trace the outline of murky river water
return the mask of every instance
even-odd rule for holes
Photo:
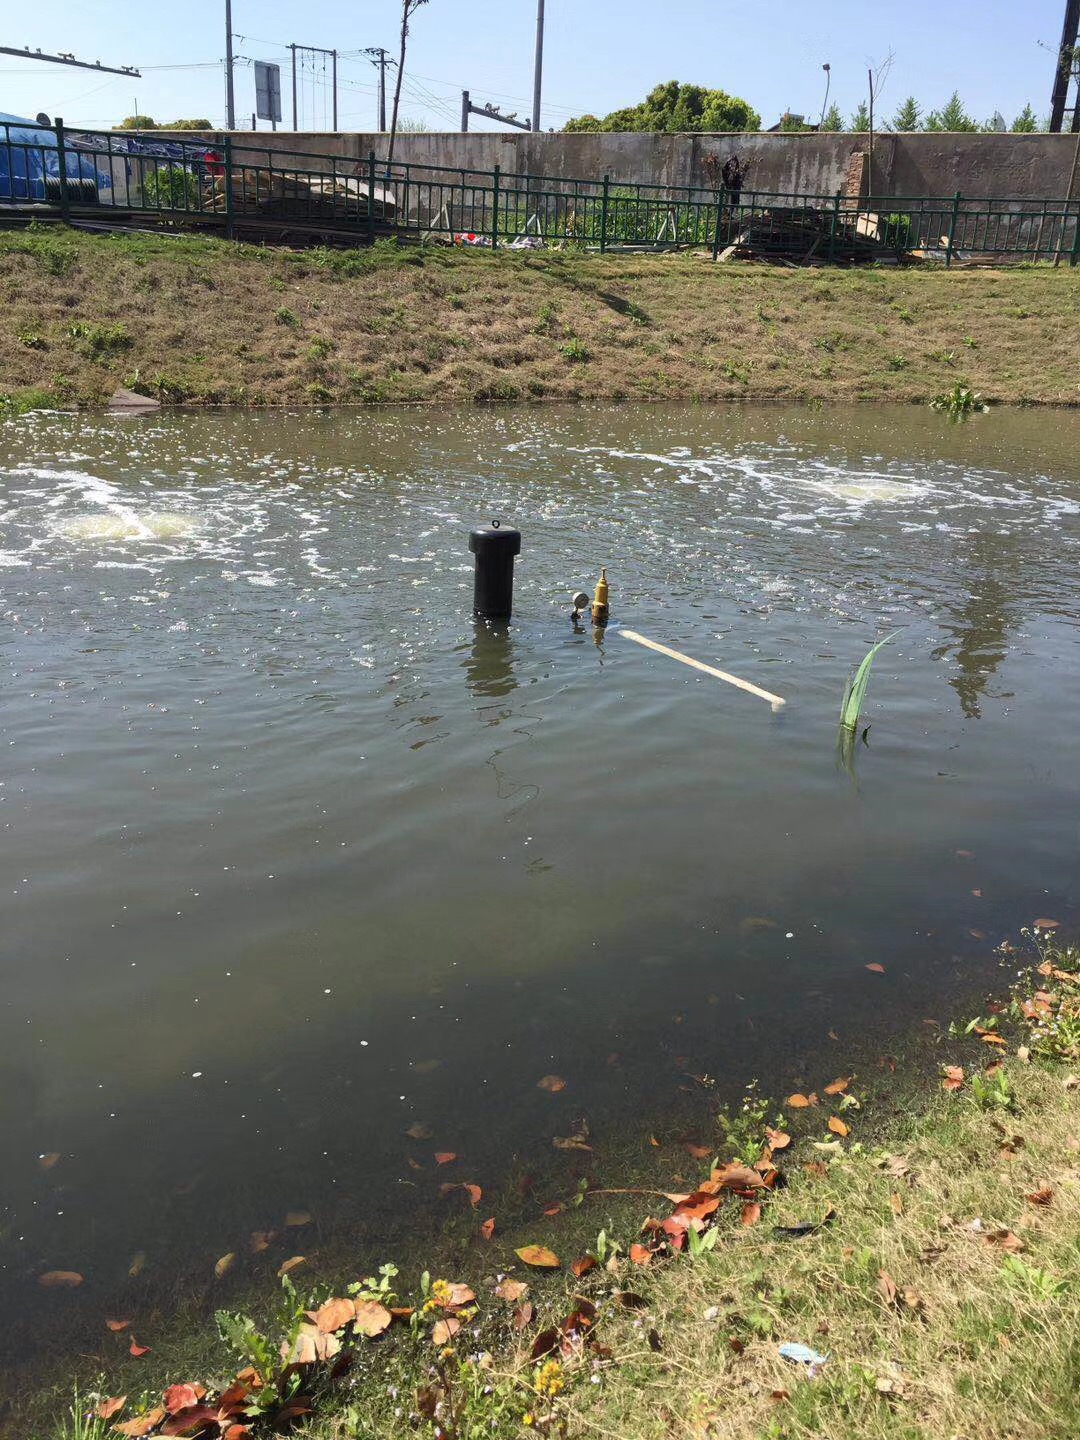
[[[0,427],[3,984],[0,994],[0,1317],[31,1351],[37,1325],[74,1306],[96,1336],[104,1313],[124,1306],[132,1255],[145,1253],[147,1275],[198,1274],[294,1209],[315,1217],[298,1250],[431,1199],[447,1177],[499,1187],[511,1166],[586,1115],[596,1140],[663,1104],[677,1068],[709,1072],[733,1092],[753,1074],[783,1082],[828,1034],[894,1033],[995,972],[992,946],[1038,915],[1069,921],[1079,912],[1080,419],[1070,414],[995,413],[958,428],[925,410],[627,409],[24,420]],[[617,621],[784,695],[783,712],[621,639],[572,629],[567,598],[607,564]],[[514,623],[502,634],[473,625],[467,528],[494,515],[522,528]],[[843,679],[877,636],[901,632],[877,660],[854,775],[836,763],[836,724]],[[79,1292],[41,1292],[35,1277],[52,1268],[84,1273]],[[549,1072],[568,1081],[558,1097],[536,1089]],[[436,1172],[434,1149],[463,1157]]]

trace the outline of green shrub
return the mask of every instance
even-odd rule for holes
[[[143,199],[145,207],[155,209],[198,209],[200,197],[198,179],[181,165],[159,166],[143,176],[142,186]]]

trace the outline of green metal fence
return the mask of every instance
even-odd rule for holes
[[[53,128],[0,124],[0,215],[7,211],[75,218],[204,226],[280,239],[326,238],[361,241],[388,234],[424,241],[438,238],[487,247],[582,246],[599,250],[705,248],[717,257],[729,246],[806,261],[839,263],[899,259],[915,250],[950,265],[958,258],[991,257],[1006,261],[1051,260],[1075,265],[1080,257],[1080,200],[944,197],[847,197],[837,194],[736,191],[514,173],[398,163],[391,165],[374,153],[352,159],[296,150],[283,151],[230,136],[215,144],[204,139],[70,129],[59,119]]]

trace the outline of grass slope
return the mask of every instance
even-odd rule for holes
[[[100,405],[121,382],[173,402],[262,405],[600,399],[851,399],[925,401],[963,380],[993,401],[1080,404],[1075,338],[1080,326],[1080,269],[815,271],[712,264],[700,255],[600,256],[569,252],[524,253],[402,249],[383,242],[369,250],[288,252],[195,237],[98,236],[54,227],[0,233],[0,395],[18,408],[55,404]]]

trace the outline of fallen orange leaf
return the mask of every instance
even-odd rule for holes
[[[1026,1197],[1029,1203],[1038,1206],[1046,1206],[1051,1203],[1053,1196],[1053,1189],[1047,1184]]]
[[[634,1264],[644,1267],[650,1265],[653,1257],[653,1252],[646,1247],[637,1242],[630,1244],[629,1251],[629,1257]]]
[[[108,1329],[115,1333],[121,1332],[129,1327],[131,1321],[126,1319],[122,1320],[106,1319],[105,1323]]]
[[[713,1152],[712,1148],[687,1141],[683,1143],[683,1147],[694,1159],[703,1159],[709,1157]]]
[[[202,1397],[197,1387],[189,1383],[178,1383],[170,1386],[164,1391],[162,1398],[166,1410],[169,1415],[175,1415],[179,1412],[197,1404]]]
[[[48,1152],[38,1156],[38,1164],[44,1170],[52,1170],[61,1158],[61,1152]]]
[[[537,1082],[538,1089],[539,1088],[553,1094],[558,1093],[566,1088],[566,1082],[562,1077],[555,1075],[546,1075]]]
[[[455,1317],[449,1316],[436,1322],[432,1334],[432,1341],[439,1346],[446,1345],[461,1328],[461,1321]]]
[[[229,1252],[218,1259],[214,1266],[214,1273],[216,1278],[220,1279],[230,1270],[236,1259],[236,1252]]]
[[[748,1227],[755,1225],[759,1222],[761,1215],[761,1205],[755,1202],[748,1202],[742,1206],[740,1219],[743,1226]]]
[[[136,1358],[139,1358],[149,1352],[151,1347],[140,1345],[133,1336],[129,1346],[129,1354]]]
[[[875,962],[866,964],[865,968],[869,971],[881,974],[885,974],[885,967],[879,963]]]
[[[483,1221],[480,1226],[480,1235],[486,1241],[491,1241],[495,1230],[495,1219],[492,1217]]]
[[[545,1217],[552,1217],[561,1213],[564,1207],[561,1202],[555,1202],[550,1203],[543,1208],[542,1213]]]
[[[344,1298],[332,1298],[324,1303],[319,1309],[308,1313],[316,1327],[321,1333],[332,1333],[356,1318],[356,1306],[352,1300]]]
[[[129,1437],[144,1437],[157,1427],[165,1417],[166,1413],[164,1407],[159,1405],[130,1421],[115,1425],[112,1429],[117,1433]]]
[[[305,1256],[293,1256],[282,1263],[277,1272],[279,1278],[289,1273],[300,1265],[305,1263]]]
[[[1040,930],[1046,930],[1059,928],[1061,922],[1055,919],[1041,918],[1034,921],[1034,928]]]
[[[903,1200],[900,1194],[893,1191],[890,1195],[890,1206],[894,1215],[899,1216],[903,1214],[904,1210]]]
[[[561,1262],[557,1256],[547,1248],[537,1245],[528,1245],[516,1249],[514,1253],[527,1265],[539,1268],[560,1268]]]
[[[494,1287],[493,1293],[499,1298],[510,1303],[515,1303],[525,1295],[528,1289],[527,1283],[506,1278]]]
[[[276,1232],[270,1231],[255,1231],[251,1233],[249,1242],[252,1253],[260,1253],[268,1249],[274,1237]]]
[[[787,1133],[766,1127],[766,1134],[770,1147],[775,1151],[781,1150],[787,1148],[791,1142],[791,1136]]]
[[[434,1157],[436,1164],[442,1166],[453,1162],[458,1158],[456,1152],[449,1152],[443,1151],[441,1152],[436,1152]]]
[[[586,1255],[572,1262],[570,1266],[571,1271],[576,1278],[581,1278],[586,1274],[597,1268],[598,1262],[594,1256]]]
[[[960,1089],[964,1082],[964,1072],[963,1067],[957,1066],[943,1066],[945,1077],[942,1082],[942,1088],[948,1091],[955,1091]]]
[[[824,1088],[824,1093],[829,1096],[840,1094],[846,1091],[851,1082],[854,1077],[850,1076],[835,1080]]]
[[[355,1302],[355,1332],[373,1338],[387,1329],[391,1323],[392,1316],[389,1310],[379,1302],[367,1300]]]
[[[787,1098],[784,1103],[785,1108],[805,1108],[809,1106],[811,1102],[806,1095],[799,1093],[795,1093]]]
[[[417,1141],[430,1139],[432,1134],[431,1128],[428,1125],[421,1122],[414,1122],[403,1132],[409,1137]]]
[[[101,1400],[97,1406],[94,1412],[98,1419],[108,1420],[121,1411],[125,1405],[127,1397],[126,1396],[106,1397]]]
[[[838,1117],[830,1116],[828,1122],[828,1129],[833,1133],[841,1137],[846,1137],[849,1133],[849,1127],[842,1121]]]
[[[82,1284],[84,1278],[79,1272],[56,1270],[43,1273],[38,1278],[38,1285],[47,1288],[76,1288]]]
[[[897,1287],[895,1282],[886,1271],[880,1269],[877,1283],[879,1292],[887,1305],[895,1305],[897,1298]]]

